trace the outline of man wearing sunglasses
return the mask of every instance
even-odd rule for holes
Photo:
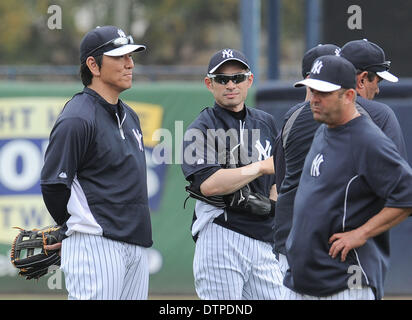
[[[65,282],[69,299],[147,299],[149,278],[147,250],[152,244],[151,223],[148,202],[145,155],[139,118],[133,110],[118,98],[120,93],[131,87],[134,64],[131,53],[144,50],[146,46],[134,44],[131,36],[127,37],[123,31],[113,26],[96,27],[86,34],[80,43],[80,75],[85,88],[67,102],[52,129],[41,175],[41,185],[44,202],[54,220],[62,227],[64,239],[61,244],[61,268],[65,274]]]
[[[276,196],[272,152],[272,148],[277,132],[273,117],[265,112],[245,106],[245,102],[248,92],[253,82],[253,75],[244,54],[234,49],[223,49],[214,54],[210,61],[204,83],[215,99],[214,107],[205,108],[189,127],[185,133],[183,146],[184,154],[182,168],[186,180],[190,182],[191,190],[200,194],[196,202],[191,231],[196,244],[193,266],[196,292],[201,299],[235,299],[282,299],[281,275],[276,258],[272,251],[273,236],[274,207]],[[216,199],[223,199],[221,207],[217,202],[207,202],[212,197]],[[262,204],[255,211],[250,202]]]

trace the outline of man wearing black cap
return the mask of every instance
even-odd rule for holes
[[[310,104],[315,120],[323,123],[316,132],[313,142],[306,158],[295,200],[292,227],[286,243],[286,251],[289,267],[283,282],[290,290],[285,293],[285,299],[381,299],[383,295],[383,284],[389,261],[388,251],[389,241],[387,230],[404,220],[412,213],[412,170],[407,162],[402,158],[393,142],[364,115],[358,112],[355,105],[356,93],[356,70],[350,62],[340,56],[321,56],[313,64],[309,78],[294,84],[298,86],[304,85],[310,88],[312,94]]]
[[[358,109],[362,109],[364,114],[368,115],[375,123],[388,137],[392,139],[402,156],[407,160],[407,154],[405,142],[399,122],[395,114],[391,108],[385,104],[376,101],[372,101],[379,92],[379,84],[382,79],[393,83],[398,82],[398,78],[389,72],[391,62],[386,60],[384,50],[376,44],[365,39],[360,40],[354,40],[347,43],[343,46],[340,55],[350,61],[355,67],[357,71],[356,84],[357,97],[356,104]]]
[[[386,60],[384,50],[376,44],[365,39],[360,40],[354,40],[347,43],[343,46],[340,55],[344,57],[351,62],[357,70],[357,93],[367,99],[372,100],[379,92],[379,88],[378,83],[383,79],[392,82],[398,82],[398,78],[389,72],[391,62]]]
[[[191,189],[200,193],[203,199],[199,198],[196,203],[192,226],[192,235],[196,242],[196,246],[193,265],[196,291],[200,298],[220,300],[225,299],[282,299],[281,275],[273,249],[273,223],[275,191],[274,184],[272,148],[277,133],[273,117],[263,111],[245,106],[245,100],[249,89],[253,82],[253,75],[244,54],[234,49],[222,49],[212,56],[204,82],[209,91],[213,94],[216,103],[213,107],[205,108],[189,127],[185,133],[183,146],[184,154],[182,168],[186,180],[190,182]],[[242,204],[257,200],[269,205],[255,211],[248,205]],[[223,206],[207,200],[212,197],[216,199],[223,199]]]
[[[65,274],[65,282],[69,299],[147,299],[149,278],[147,248],[152,245],[151,224],[148,202],[145,155],[139,118],[132,109],[119,99],[120,93],[131,87],[134,64],[131,53],[144,50],[146,46],[134,44],[131,36],[126,36],[122,30],[112,26],[96,27],[85,35],[80,45],[81,78],[85,88],[65,104],[52,130],[41,175],[41,186],[45,204],[53,218],[62,228],[65,237],[61,245],[61,268]]]
[[[311,145],[315,131],[319,127],[320,123],[314,120],[309,101],[311,96],[310,90],[307,87],[305,101],[294,106],[286,113],[282,128],[276,140],[274,156],[278,197],[276,205],[275,226],[275,245],[274,250],[279,256],[279,261],[282,272],[284,275],[288,267],[286,256],[285,243],[291,227],[293,212],[293,203],[306,155]],[[325,55],[335,55],[339,53],[340,48],[333,44],[320,44],[306,52],[302,60],[302,75],[303,79],[308,78],[313,63],[316,58]]]

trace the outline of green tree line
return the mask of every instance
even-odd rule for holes
[[[173,65],[185,64],[192,65],[203,64],[213,52],[223,47],[241,48],[241,38],[239,22],[239,0],[71,0],[0,0],[0,65],[45,64],[63,65],[68,64],[78,64],[78,50],[80,42],[85,32],[98,25],[110,24],[119,26],[134,36],[135,42],[147,45],[148,51],[139,58],[141,63],[148,64]],[[301,37],[303,0],[293,0],[289,1],[281,1],[282,13],[281,27],[282,35],[282,42]],[[62,19],[61,29],[49,29],[48,22],[51,16],[47,11],[52,4],[61,7]],[[262,12],[262,34],[268,33],[265,28],[267,21],[265,13],[267,5],[266,0],[261,0]],[[288,55],[287,49],[284,54]]]

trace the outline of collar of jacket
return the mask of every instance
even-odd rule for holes
[[[83,92],[92,96],[98,100],[99,104],[117,121],[116,113],[120,112],[119,117],[121,120],[123,117],[125,112],[124,110],[123,103],[119,98],[118,100],[118,104],[111,104],[108,102],[95,91],[94,90],[87,87],[83,88]]]
[[[216,114],[217,114],[224,117],[228,115],[238,120],[244,120],[247,116],[249,112],[248,108],[245,103],[244,105],[244,109],[238,112],[231,111],[224,108],[215,102],[213,108]]]

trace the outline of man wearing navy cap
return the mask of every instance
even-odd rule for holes
[[[293,204],[301,173],[306,155],[311,145],[314,134],[320,124],[313,119],[313,115],[311,111],[309,101],[312,93],[307,87],[305,100],[291,108],[285,115],[282,128],[276,140],[274,156],[274,162],[276,174],[276,183],[278,194],[278,198],[276,204],[275,227],[275,244],[274,251],[278,254],[281,271],[282,269],[283,276],[288,268],[286,256],[285,243],[291,227],[293,214]],[[325,55],[335,55],[339,53],[340,48],[333,44],[320,44],[306,52],[302,60],[302,75],[303,79],[308,78],[313,63],[316,58]]]
[[[52,129],[41,175],[41,185],[44,202],[52,217],[62,228],[65,238],[61,244],[61,268],[65,275],[65,282],[69,299],[147,299],[149,278],[147,248],[152,245],[151,223],[148,202],[146,164],[142,133],[139,119],[135,112],[118,98],[121,92],[131,87],[134,67],[132,53],[145,50],[145,46],[134,44],[133,38],[114,26],[96,27],[85,35],[80,44],[80,75],[85,88],[67,102]]]
[[[262,111],[245,105],[248,89],[252,86],[253,76],[245,56],[237,50],[226,48],[215,53],[210,60],[204,83],[215,99],[214,107],[205,108],[185,132],[183,148],[184,152],[182,171],[191,188],[202,195],[196,202],[191,231],[196,244],[193,266],[196,292],[201,299],[212,299],[216,300],[229,299],[233,300],[250,299],[282,299],[282,279],[275,255],[272,251],[273,241],[274,202],[276,196],[273,171],[272,148],[277,133],[273,117]],[[243,203],[250,201],[252,197],[268,204],[268,210],[253,211],[249,206],[242,207]],[[223,207],[206,200],[211,197],[224,201]]]
[[[350,61],[354,65],[357,70],[357,91],[367,99],[372,100],[379,92],[379,88],[378,83],[383,79],[392,82],[398,82],[398,78],[389,72],[391,62],[386,60],[384,50],[376,44],[365,39],[357,40],[350,41],[343,46],[340,55]]]
[[[288,267],[285,251],[285,244],[292,222],[294,201],[305,158],[312,142],[314,134],[320,123],[313,118],[309,103],[311,92],[307,86],[305,101],[292,108],[286,113],[282,129],[276,140],[274,158],[275,163],[278,197],[276,208],[275,227],[275,250],[279,255],[280,269],[285,273]],[[393,111],[387,105],[366,99],[368,90],[372,85],[368,78],[377,77],[370,81],[378,82],[378,74],[390,80],[398,79],[389,74],[386,66],[390,64],[386,60],[383,50],[376,45],[364,40],[356,40],[348,43],[341,49],[332,44],[318,45],[305,53],[302,63],[302,77],[308,79],[313,61],[321,55],[339,55],[344,56],[358,68],[367,67],[369,71],[357,69],[357,76],[356,89],[357,93],[356,104],[357,110],[369,118],[394,142],[400,153],[406,160],[407,156],[405,143],[399,123]],[[371,69],[377,72],[370,71],[368,65],[372,65]]]
[[[295,86],[308,86],[312,94],[310,104],[315,120],[323,123],[316,132],[312,145],[306,158],[295,199],[292,228],[286,242],[286,255],[290,266],[284,279],[284,283],[290,290],[285,294],[285,299],[382,299],[384,278],[388,267],[389,257],[388,249],[389,243],[388,230],[408,217],[412,212],[412,170],[409,165],[399,153],[394,143],[373,123],[356,109],[356,71],[353,65],[344,58],[337,56],[321,56],[313,64],[309,78],[296,83]]]
[[[350,41],[343,46],[340,55],[350,61],[356,69],[356,88],[357,94],[356,105],[359,111],[372,119],[375,123],[396,145],[400,154],[407,160],[407,155],[406,146],[401,128],[398,120],[393,110],[387,105],[380,102],[372,101],[379,92],[379,84],[382,79],[394,83],[398,82],[398,78],[389,72],[391,61],[387,61],[383,49],[376,44],[365,39]]]

